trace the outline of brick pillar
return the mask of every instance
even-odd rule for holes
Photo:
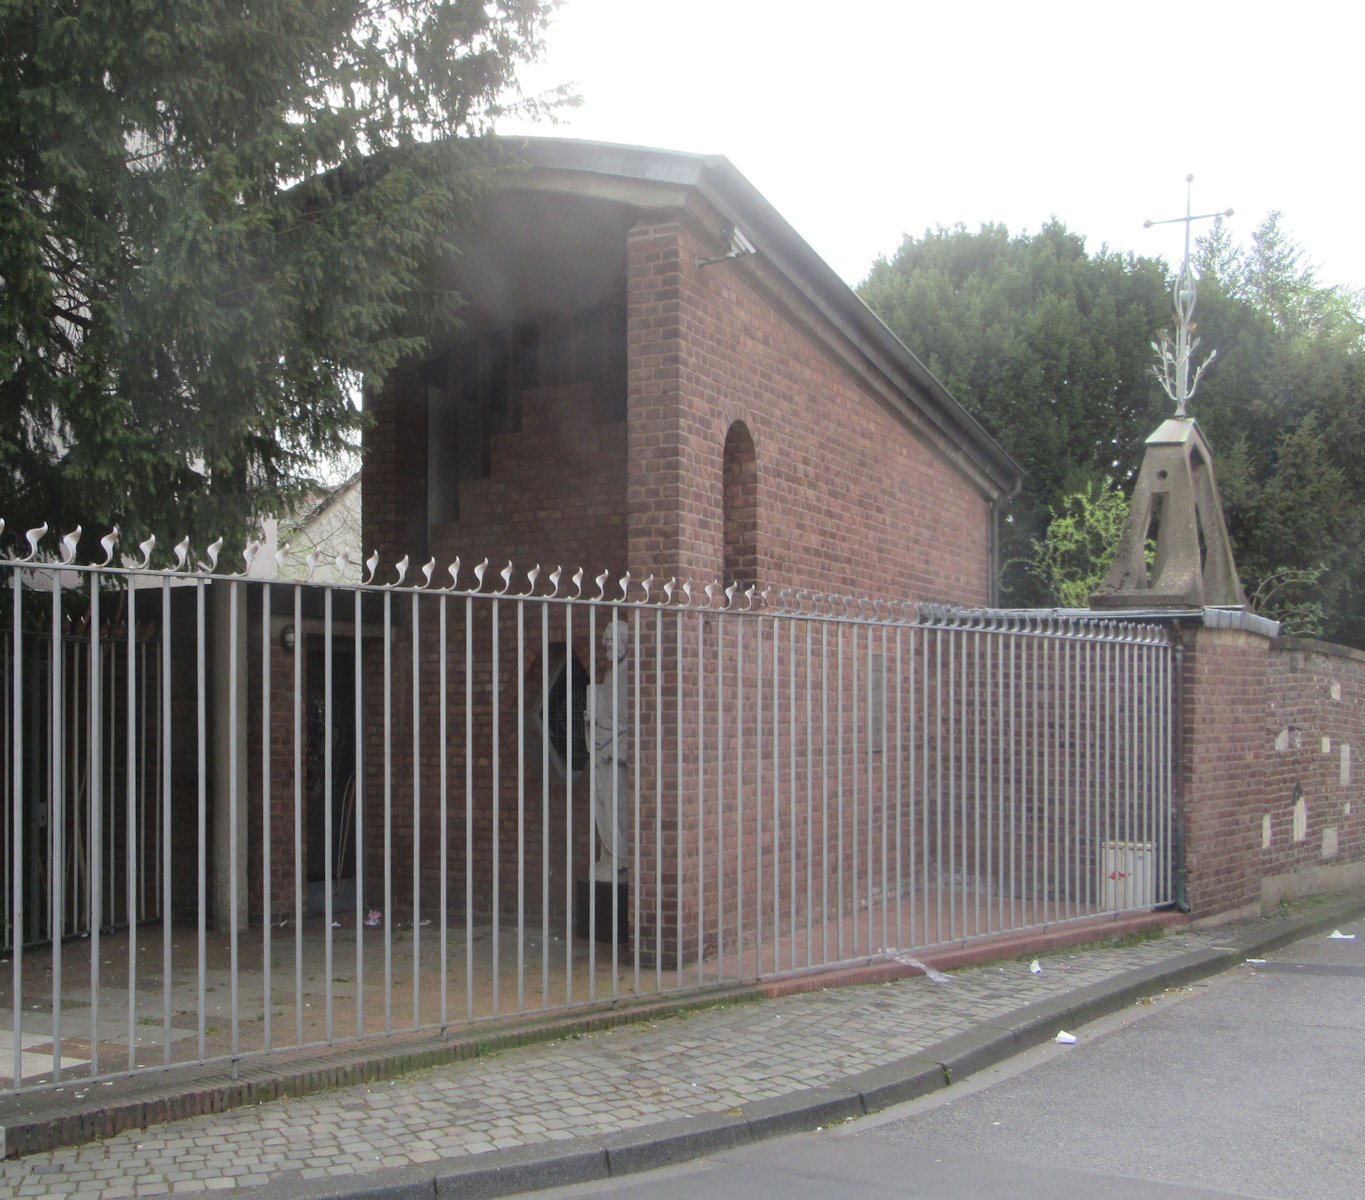
[[[1183,826],[1187,875],[1187,898],[1194,917],[1231,919],[1260,913],[1260,817],[1265,797],[1265,724],[1269,636],[1246,628],[1213,628],[1205,621],[1182,628],[1181,713],[1182,753],[1175,769],[1183,798]]]
[[[695,481],[689,479],[685,422],[683,338],[685,236],[676,220],[638,224],[628,235],[627,326],[627,559],[637,579],[653,573],[659,581],[696,575],[695,563],[688,560],[685,515]],[[646,955],[671,967],[695,960],[704,947],[697,934],[696,888],[685,881],[695,881],[698,813],[695,780],[696,665],[689,645],[678,655],[669,637],[663,669],[662,740],[637,746],[635,768],[644,780],[654,780],[657,770],[665,781],[657,802],[648,795],[636,834],[643,868],[640,911],[634,917]],[[641,694],[653,697],[656,684],[654,661],[644,660]],[[662,897],[662,917],[656,920],[656,897]]]
[[[426,388],[415,371],[400,369],[390,376],[380,391],[367,393],[366,405],[372,419],[363,436],[362,513],[362,556],[378,550],[385,571],[406,553],[414,563],[421,563],[427,547],[426,473],[427,467]],[[382,578],[389,582],[394,576],[387,572]]]

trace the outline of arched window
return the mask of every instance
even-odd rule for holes
[[[738,421],[730,426],[726,436],[723,467],[723,521],[724,527],[723,572],[725,585],[736,584],[742,589],[754,585],[758,582],[757,481],[756,459],[753,439],[746,425]]]

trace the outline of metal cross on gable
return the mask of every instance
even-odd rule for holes
[[[1187,406],[1197,387],[1200,377],[1216,356],[1216,349],[1190,374],[1191,357],[1199,345],[1199,339],[1191,337],[1194,326],[1193,317],[1196,301],[1197,277],[1191,264],[1190,251],[1191,224],[1196,220],[1213,219],[1234,215],[1231,208],[1221,212],[1195,215],[1191,213],[1192,174],[1187,177],[1187,208],[1184,217],[1144,222],[1144,229],[1163,224],[1181,223],[1185,225],[1184,258],[1173,289],[1177,333],[1173,345],[1168,334],[1163,333],[1160,342],[1153,342],[1152,347],[1158,356],[1158,364],[1151,370],[1176,405],[1176,418],[1181,419],[1188,417]]]

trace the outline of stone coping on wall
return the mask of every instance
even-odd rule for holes
[[[1272,644],[1271,650],[1282,652],[1294,652],[1327,655],[1346,659],[1365,664],[1365,651],[1335,643],[1327,642],[1309,638],[1287,636],[1276,638]]]

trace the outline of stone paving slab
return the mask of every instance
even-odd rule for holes
[[[1061,952],[1042,957],[1036,974],[1023,959],[955,971],[942,983],[924,976],[796,994],[625,1025],[431,1068],[404,1077],[184,1119],[0,1163],[0,1193],[19,1198],[57,1196],[98,1200],[225,1191],[247,1200],[321,1200],[328,1197],[489,1197],[653,1167],[763,1137],[817,1126],[921,1095],[1077,1025],[1229,967],[1311,932],[1349,923],[1365,908],[1365,898],[1349,897],[1277,917],[1205,930],[1180,928],[1139,944]]]

